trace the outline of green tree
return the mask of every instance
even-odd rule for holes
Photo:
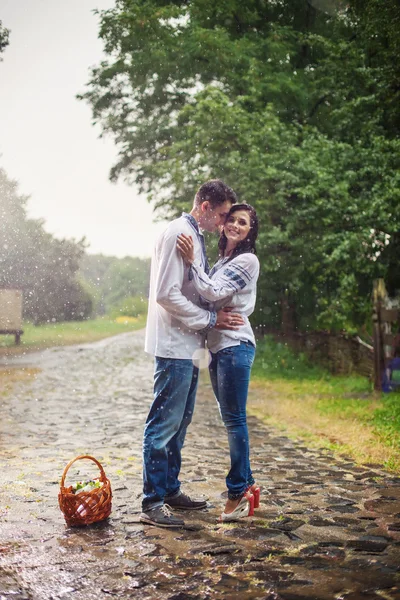
[[[146,297],[141,296],[131,296],[123,299],[116,303],[112,308],[112,314],[114,318],[122,316],[132,317],[136,318],[142,315],[147,315],[148,306],[148,302]]]
[[[286,298],[295,308],[299,327],[340,328],[363,324],[368,317],[373,277],[386,276],[393,289],[400,286],[400,272],[394,257],[399,247],[399,142],[395,134],[398,123],[398,85],[387,85],[400,63],[387,67],[388,58],[398,57],[398,21],[400,9],[394,0],[367,0],[365,12],[357,0],[344,9],[340,2],[335,13],[316,10],[320,3],[303,0],[283,0],[276,2],[226,0],[194,2],[154,0],[117,0],[115,9],[100,12],[100,34],[109,58],[93,70],[88,92],[82,96],[91,104],[95,120],[100,122],[104,132],[114,136],[119,147],[119,158],[110,175],[136,181],[155,203],[157,210],[171,217],[187,207],[198,185],[209,177],[221,177],[258,209],[261,222],[259,252],[262,266],[256,323],[279,323],[281,300]]]
[[[0,169],[0,287],[13,287],[24,290],[24,317],[38,324],[46,321],[81,320],[87,318],[90,314],[92,306],[91,298],[78,281],[76,275],[85,247],[84,240],[78,242],[67,240],[58,240],[44,230],[42,220],[27,219],[26,204],[28,197],[19,195],[17,182],[10,180],[3,169]]]
[[[101,315],[108,313],[117,305],[122,305],[127,298],[134,297],[142,298],[144,303],[148,296],[150,265],[150,260],[133,257],[118,258],[110,256],[86,254],[82,259],[80,270],[81,276],[90,289],[95,301],[94,312]]]
[[[352,0],[352,10],[358,23],[357,34],[360,39],[360,44],[365,51],[367,68],[373,73],[375,82],[374,90],[378,95],[378,103],[376,107],[381,115],[387,134],[392,137],[398,136],[400,132],[400,8],[398,0]]]

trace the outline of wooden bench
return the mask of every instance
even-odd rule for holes
[[[0,330],[0,335],[14,335],[15,337],[15,344],[18,345],[20,344],[21,339],[21,335],[24,333],[22,329],[14,330],[7,330],[4,329]]]

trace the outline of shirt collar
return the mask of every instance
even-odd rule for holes
[[[183,212],[182,215],[182,216],[188,220],[197,232],[198,234],[203,235],[203,234],[199,227],[198,223],[194,217],[191,214]]]

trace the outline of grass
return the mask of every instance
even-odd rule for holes
[[[10,354],[17,354],[51,347],[92,342],[121,333],[133,331],[144,327],[146,320],[145,316],[141,316],[136,319],[130,318],[114,320],[109,317],[99,317],[88,321],[53,323],[49,323],[39,326],[35,326],[30,323],[24,323],[23,329],[24,333],[21,338],[21,344],[15,347],[14,336],[0,336],[0,356]]]
[[[378,463],[395,472],[400,472],[400,393],[380,394],[375,393],[369,380],[360,376],[334,376],[324,369],[310,362],[304,354],[296,355],[286,346],[267,338],[259,343],[253,373],[249,411],[266,422],[278,427],[289,435],[302,439],[309,445],[317,445],[327,447],[338,453],[345,453],[360,463]]]
[[[0,399],[8,395],[16,384],[22,382],[26,382],[35,378],[39,370],[32,368],[17,368],[14,367],[10,368],[0,368],[0,379],[1,383],[0,394]]]

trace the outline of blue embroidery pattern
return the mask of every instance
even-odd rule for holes
[[[235,273],[232,269],[226,268],[228,269],[225,269],[223,274],[233,281],[235,281],[239,286],[242,290],[246,285],[246,283],[241,276],[237,273]]]

